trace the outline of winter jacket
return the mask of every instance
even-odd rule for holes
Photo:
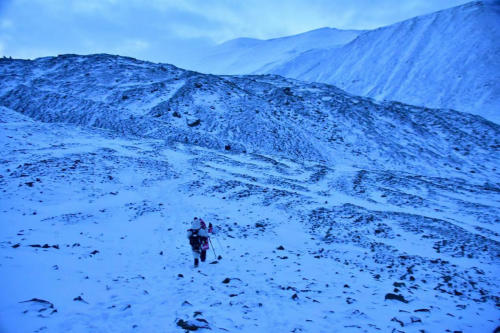
[[[191,227],[192,228],[187,231],[187,238],[189,239],[191,235],[192,235],[194,230],[198,230],[198,235],[205,238],[204,243],[207,241],[208,241],[208,234],[206,230],[202,228],[199,220],[193,220]],[[195,250],[197,249],[192,249]]]

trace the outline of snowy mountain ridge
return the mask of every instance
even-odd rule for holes
[[[191,330],[217,332],[389,332],[454,331],[492,332],[498,327],[500,256],[500,178],[498,174],[500,126],[477,116],[449,110],[436,110],[354,96],[330,85],[297,81],[276,76],[213,76],[182,70],[173,66],[108,55],[68,55],[31,61],[0,60],[0,186],[2,193],[0,200],[0,283],[5,287],[0,298],[0,332],[183,332]],[[194,270],[186,231],[195,215],[217,226],[208,260]]]
[[[333,28],[322,28],[300,34],[281,38],[277,38],[266,40],[262,40],[250,38],[238,38],[215,46],[199,60],[194,61],[187,67],[191,70],[199,71],[204,73],[221,74],[249,74],[270,72],[283,63],[290,61],[303,53],[319,48],[321,49],[338,47],[351,41],[361,34],[363,30],[341,30]]]
[[[422,172],[439,176],[454,174],[467,176],[472,172],[489,179],[493,173],[498,176],[496,156],[500,147],[500,126],[478,117],[449,110],[434,110],[395,103],[382,103],[348,94],[333,86],[296,81],[275,76],[257,76],[241,77],[204,75],[179,69],[172,66],[107,55],[81,56],[69,55],[32,61],[4,60],[0,63],[0,104],[43,122],[66,122],[115,130],[125,133],[200,145],[210,148],[227,149],[238,152],[254,152],[303,160],[324,161],[327,165],[346,164],[367,168],[384,169],[389,163],[394,170]]]
[[[269,67],[258,61],[254,54],[242,55],[238,49],[232,51],[237,58],[237,63],[233,58],[231,52],[225,51],[223,58],[227,61],[224,68],[211,67],[210,59],[204,58],[198,62],[207,66],[189,67],[205,73],[226,74],[260,74],[269,73],[302,80],[332,84],[351,93],[374,98],[378,100],[390,100],[433,108],[448,108],[480,115],[492,121],[500,123],[500,46],[497,42],[500,38],[500,1],[475,1],[464,5],[417,17],[384,27],[362,32],[359,36],[339,47],[333,48],[310,44],[310,49],[290,59],[284,59],[271,55],[267,56],[264,49],[259,51],[261,57],[268,57]]]

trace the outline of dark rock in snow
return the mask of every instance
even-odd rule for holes
[[[189,128],[190,127],[194,127],[197,126],[201,124],[201,120],[199,119],[197,119],[197,120],[191,123],[188,123]]]
[[[400,327],[404,327],[404,323],[396,318],[397,317],[395,317],[390,320],[392,321],[397,322],[402,326]]]
[[[33,299],[25,301],[18,302],[21,303],[34,302],[44,304],[51,305],[52,307],[52,303],[48,301],[41,299],[33,298]]]
[[[74,298],[74,301],[80,301],[84,303],[89,304],[89,303],[84,300],[81,296],[77,296],[79,297]]]
[[[280,246],[276,249],[279,250],[284,250],[286,249],[282,246]]]
[[[202,327],[194,325],[193,325],[181,319],[179,319],[178,323],[177,321],[177,326],[178,326],[185,330],[190,331],[196,331],[200,328]]]
[[[404,303],[408,303],[407,299],[406,301],[404,297],[405,296],[400,295],[396,295],[391,293],[387,293],[385,297],[385,300],[397,300]]]

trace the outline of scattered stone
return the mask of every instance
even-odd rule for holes
[[[397,317],[395,317],[390,320],[392,321],[397,322],[402,326],[400,327],[404,327],[404,323],[396,318]]]
[[[282,246],[280,246],[276,249],[279,250],[284,250],[286,249]]]
[[[192,306],[192,304],[187,301],[184,301],[182,304],[182,306]]]
[[[20,243],[18,243],[14,245],[13,244],[12,248],[16,248],[20,247]]]
[[[183,278],[184,277],[183,274],[178,274],[179,279],[180,278]]]
[[[425,312],[430,313],[430,310],[428,309],[416,309],[418,310],[414,310],[414,312]]]
[[[223,280],[222,283],[227,284],[231,281],[229,280],[231,279],[227,278]]]
[[[181,328],[186,330],[189,331],[196,331],[200,328],[202,327],[194,325],[193,325],[181,319],[177,322],[177,326],[181,327]]]
[[[406,287],[405,283],[404,282],[398,283],[400,282],[394,282],[394,283],[393,285],[398,288],[405,287]]]
[[[293,300],[297,300],[299,298],[297,294],[295,293],[292,297]]]
[[[83,297],[79,296],[75,298],[74,297],[74,301],[79,301],[83,302],[87,304],[90,304],[83,299],[81,298]]]
[[[400,295],[396,295],[391,293],[387,293],[385,297],[385,300],[397,300],[404,303],[408,303],[407,299],[406,301],[404,297],[405,296]]]
[[[18,303],[34,302],[38,303],[45,304],[52,306],[54,305],[50,302],[42,299],[33,298],[33,299],[25,301],[22,301]]]
[[[91,255],[95,255],[100,252],[97,250],[93,250],[95,251],[91,252]]]
[[[197,119],[197,120],[191,123],[188,122],[188,126],[190,127],[194,127],[199,125],[201,124],[201,120],[199,119]]]
[[[421,319],[417,317],[411,316],[411,321],[412,323],[416,323],[418,322],[422,323],[422,320]]]

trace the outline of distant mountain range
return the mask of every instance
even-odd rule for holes
[[[287,37],[267,40],[262,40],[250,38],[238,38],[215,46],[211,49],[200,59],[195,60],[189,69],[205,73],[220,74],[243,74],[266,73],[276,70],[284,64],[303,54],[315,49],[322,49],[337,48],[350,42],[364,32],[363,30],[340,30],[332,28],[323,28],[301,34]]]
[[[385,27],[369,31],[341,30],[325,28],[294,36],[263,41],[245,38],[235,39],[214,47],[207,55],[202,55],[189,69],[212,74],[275,74],[297,79],[332,84],[353,94],[371,97],[378,100],[392,100],[432,108],[448,108],[480,115],[500,124],[500,11],[500,1],[475,1],[464,5],[417,17]]]

